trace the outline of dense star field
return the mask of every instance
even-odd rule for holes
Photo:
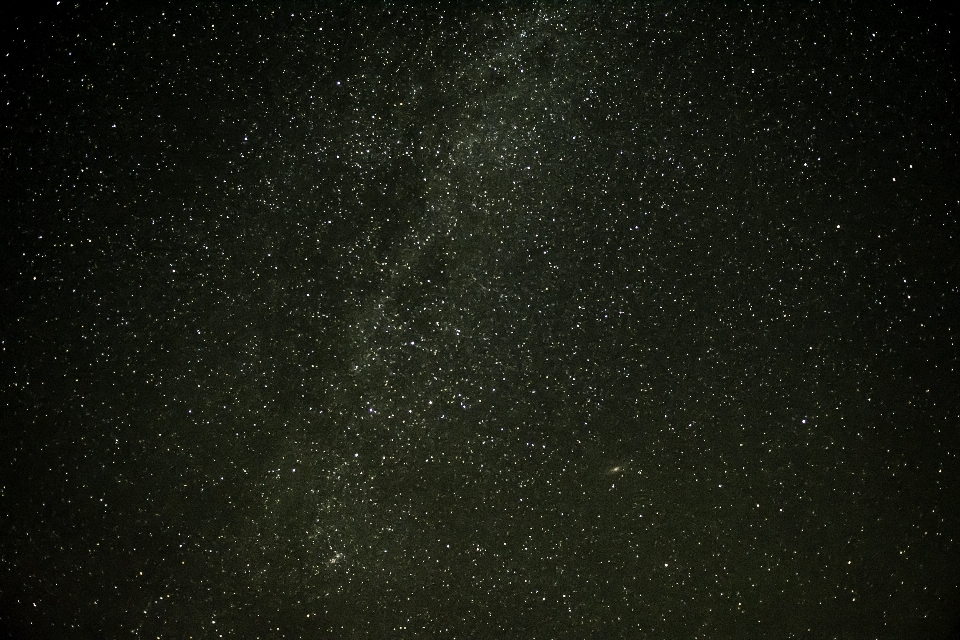
[[[63,1],[5,21],[0,58],[0,190],[4,272],[0,343],[0,629],[17,638],[161,637],[794,638],[944,638],[960,619],[960,276],[956,38],[949,23],[921,6],[705,3],[499,4],[431,10],[394,3],[351,9],[312,4],[150,7]]]

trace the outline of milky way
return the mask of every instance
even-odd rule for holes
[[[958,319],[956,85],[947,23],[916,8],[724,5],[689,3],[596,7],[543,4],[429,10],[394,4],[354,10],[299,4],[276,10],[225,5],[143,10],[56,5],[39,21],[17,16],[5,32],[0,177],[8,273],[4,304],[0,605],[14,637],[435,637],[546,638],[939,637],[958,608]]]

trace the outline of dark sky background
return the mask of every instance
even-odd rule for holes
[[[956,38],[949,20],[922,3],[837,3],[499,4],[432,10],[392,3],[351,10],[317,4],[153,6],[42,0],[39,15],[4,16],[0,56],[0,195],[4,279],[0,304],[0,620],[12,638],[214,637],[741,638],[939,638],[960,621],[960,228]]]

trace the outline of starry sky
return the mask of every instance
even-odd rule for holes
[[[938,638],[960,621],[960,277],[956,37],[949,18],[918,2],[882,8],[871,3],[492,3],[433,9],[393,2],[349,9],[321,3],[152,5],[42,0],[37,14],[5,17],[0,45],[0,195],[3,280],[0,321],[0,630],[16,638],[80,637]]]

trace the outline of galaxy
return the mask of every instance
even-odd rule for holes
[[[702,3],[492,3],[428,6],[411,3],[184,3],[146,6],[45,0],[1,27],[0,196],[4,268],[0,350],[0,636],[16,638],[945,638],[960,632],[960,175],[954,17],[925,5]]]

